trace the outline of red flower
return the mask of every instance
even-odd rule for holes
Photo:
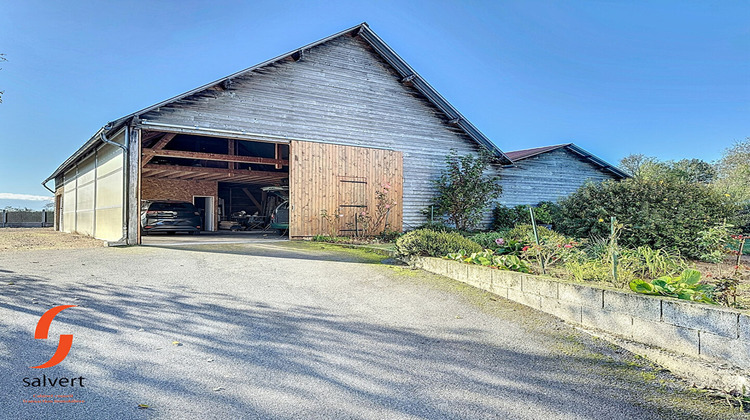
[[[523,252],[527,251],[530,247],[531,246],[525,246],[522,248],[522,252]]]

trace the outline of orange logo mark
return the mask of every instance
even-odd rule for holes
[[[72,346],[73,336],[72,334],[60,335],[60,340],[57,348],[53,356],[48,361],[41,365],[32,367],[40,369],[52,367],[58,364],[64,360],[68,354]],[[47,339],[51,323],[55,316],[62,311],[68,308],[78,306],[76,305],[62,305],[50,309],[44,313],[37,324],[34,337],[36,339]]]

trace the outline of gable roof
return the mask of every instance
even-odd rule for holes
[[[346,35],[359,36],[369,44],[377,54],[396,70],[404,82],[408,82],[442,112],[450,122],[461,129],[464,133],[493,154],[502,164],[508,164],[512,161],[493,143],[444,98],[378,36],[369,27],[368,23],[364,22],[358,25],[288,52],[276,57],[178,95],[109,122],[95,133],[90,139],[69,158],[51,175],[42,183],[43,185],[60,174],[97,144],[101,142],[100,135],[107,131],[116,130],[123,126],[130,120],[148,112],[201,92],[212,87],[280,61],[290,58],[299,57],[304,51],[325,43],[333,39]]]
[[[561,149],[565,149],[577,155],[584,160],[612,174],[618,179],[629,178],[630,175],[572,143],[563,144],[513,151],[507,152],[504,154],[514,162],[526,159],[556,150]]]

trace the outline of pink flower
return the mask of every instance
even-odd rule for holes
[[[366,215],[366,212],[362,212],[361,215],[364,216]]]
[[[386,204],[385,207],[387,209],[389,209],[391,207],[390,204]]]
[[[571,248],[574,246],[570,244],[565,244],[564,247],[567,248]]]
[[[503,238],[497,238],[495,241],[497,245],[501,246],[505,244],[505,242]]]

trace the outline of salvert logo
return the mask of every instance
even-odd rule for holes
[[[68,354],[72,346],[73,336],[72,334],[62,334],[60,338],[57,349],[51,358],[46,362],[40,365],[31,367],[38,369],[51,367],[55,366],[64,360]],[[37,324],[34,337],[37,339],[48,339],[48,336],[51,323],[57,314],[68,308],[74,307],[77,305],[61,305],[50,309],[43,314]]]
[[[42,378],[23,378],[24,387],[39,387],[56,386],[65,387],[69,386],[74,387],[77,380],[80,387],[84,387],[84,377],[68,378],[47,377],[47,375],[42,375]],[[36,369],[43,369],[53,367],[59,364],[66,358],[72,347],[73,338],[73,334],[60,334],[58,345],[55,352],[48,361],[40,365],[30,367]],[[35,339],[48,339],[50,326],[56,315],[66,309],[77,306],[78,305],[61,305],[50,309],[42,315],[37,324],[34,336]],[[69,400],[64,401],[42,400],[24,400],[24,402],[84,402]],[[53,397],[51,396],[38,396],[41,397]]]

